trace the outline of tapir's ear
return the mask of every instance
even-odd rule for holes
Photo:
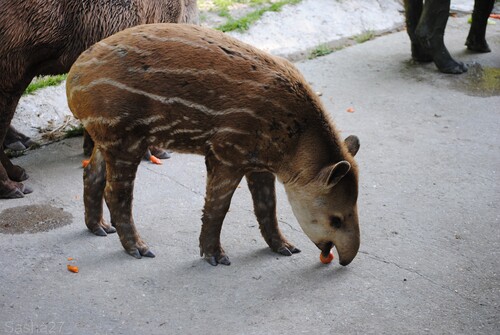
[[[349,152],[352,156],[355,156],[359,149],[360,145],[359,139],[358,137],[354,135],[349,135],[344,141],[345,145],[346,145]]]
[[[320,178],[326,187],[332,187],[336,185],[349,171],[351,167],[350,163],[346,161],[341,161],[331,166],[325,167],[320,174]]]

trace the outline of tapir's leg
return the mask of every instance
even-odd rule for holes
[[[30,147],[37,144],[27,136],[23,134],[18,131],[11,125],[8,129],[6,136],[4,140],[4,147],[16,151],[20,151],[25,150]]]
[[[0,150],[0,199],[7,199],[20,198],[24,197],[24,194],[30,194],[33,190],[29,187],[19,182],[12,180],[22,180],[27,178],[27,175],[25,174],[23,169],[17,166],[13,165],[5,154],[3,150]],[[12,171],[16,172],[12,178],[11,175]],[[16,176],[20,176],[23,178],[16,178]]]
[[[406,20],[407,32],[410,38],[411,44],[411,49],[412,57],[415,61],[422,62],[432,62],[432,57],[420,44],[415,32],[421,16],[423,8],[423,0],[404,0],[405,10],[405,14]]]
[[[219,264],[230,265],[229,259],[225,254],[220,242],[220,235],[223,221],[230,206],[231,198],[243,175],[243,174],[237,171],[234,167],[225,165],[216,159],[211,153],[206,156],[207,178],[206,195],[202,218],[202,227],[200,237],[200,255],[204,257],[211,265],[215,265]]]
[[[469,33],[465,43],[468,49],[473,51],[485,53],[491,51],[485,37],[488,18],[494,6],[495,0],[476,0],[474,4],[474,9],[472,15],[472,21]]]
[[[2,151],[0,156],[0,160],[6,171],[9,178],[14,181],[24,181],[24,180],[28,179],[28,176],[23,168],[13,164],[7,156],[4,151]]]
[[[83,149],[84,155],[89,156],[93,153],[94,146],[94,142],[87,131],[84,128],[83,135]]]
[[[449,15],[450,4],[450,0],[426,0],[425,2],[420,20],[415,31],[417,38],[424,50],[430,54],[435,64],[441,72],[455,74],[459,74],[467,71],[467,67],[462,63],[454,60],[449,53],[444,43],[444,34]]]
[[[89,163],[85,168],[83,173],[84,189],[85,222],[88,229],[93,233],[99,236],[107,236],[107,234],[116,232],[115,228],[106,223],[103,218],[103,195],[106,182],[106,166],[104,158],[101,152],[96,148],[95,148]]]
[[[19,182],[29,178],[24,169],[11,163],[9,159],[3,151],[3,142],[22,92],[24,90],[7,90],[0,86],[0,198],[22,198],[24,195],[33,191]]]
[[[105,200],[110,212],[112,225],[115,227],[124,248],[129,254],[137,258],[146,257],[153,257],[155,256],[140,236],[136,229],[132,215],[132,206],[134,182],[138,165],[139,165],[143,151],[139,151],[142,153],[132,159],[125,160],[124,153],[120,153],[111,155],[108,153],[103,153],[106,160],[106,184],[104,194]],[[115,157],[121,157],[116,160]]]
[[[283,255],[290,256],[301,251],[287,241],[280,231],[276,215],[276,204],[275,181],[275,177],[272,173],[266,172],[252,172],[247,174],[246,173],[247,182],[253,199],[254,207],[254,211],[258,221],[262,235],[269,246],[272,250]]]

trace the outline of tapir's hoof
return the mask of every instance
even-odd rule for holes
[[[3,190],[0,190],[0,198],[6,199],[10,199],[23,198],[24,194],[28,194],[33,192],[33,189],[21,183],[14,183],[15,185],[14,187]]]
[[[147,160],[151,160],[151,156],[153,156],[157,158],[158,159],[162,159],[162,160],[171,158],[171,153],[161,148],[153,146],[152,146],[150,147],[149,147],[144,156],[144,159]]]
[[[92,231],[95,235],[100,236],[107,236],[107,235],[112,233],[116,233],[116,229],[115,228],[110,226],[108,227],[103,227],[99,226],[98,228],[93,231]]]
[[[101,227],[99,227],[93,231],[91,232],[94,234],[98,236],[107,236],[107,234],[105,230]]]
[[[90,229],[90,228],[88,229],[92,231],[91,232],[98,236],[107,236],[107,235],[112,233],[116,233],[116,229],[102,220],[101,221],[97,226],[96,228]]]
[[[286,247],[284,246],[280,248],[276,251],[282,255],[287,256],[292,256],[292,254],[299,253],[301,252],[301,250],[293,246]]]
[[[130,255],[138,259],[140,259],[143,257],[147,257],[154,258],[155,256],[155,255],[151,250],[147,249],[140,251],[142,250],[137,249],[133,249],[128,251],[127,251]]]
[[[226,255],[221,255],[219,256],[205,256],[205,260],[211,265],[213,266],[217,266],[219,264],[227,265],[227,266],[231,264],[230,260],[229,259]]]
[[[449,63],[445,65],[441,65],[441,66],[436,64],[438,67],[439,71],[444,73],[451,74],[461,74],[467,72],[468,68],[466,67],[468,66],[461,62],[449,62]]]
[[[30,177],[29,176],[24,169],[18,166],[13,166],[11,169],[7,170],[7,173],[9,177],[12,181],[19,182],[21,182],[26,180]]]
[[[23,184],[21,185],[23,186],[21,192],[22,190],[23,194],[29,194],[33,192],[33,189],[30,187]]]
[[[24,197],[24,193],[20,190],[16,188],[8,191],[7,191],[0,196],[0,198],[7,199],[11,199],[22,198]]]
[[[4,146],[8,149],[12,150],[13,151],[24,151],[30,148],[39,146],[40,145],[36,142],[35,142],[30,139],[28,139],[28,140],[24,142],[20,141],[20,140],[9,143],[4,143]]]
[[[115,227],[111,226],[107,226],[102,228],[106,231],[106,233],[110,234],[112,233],[116,233],[116,231]]]
[[[20,141],[16,141],[12,143],[5,144],[5,147],[13,151],[23,151],[27,149],[27,147]]]
[[[22,171],[22,172],[19,176],[19,177],[14,180],[20,182],[22,181],[26,181],[25,180],[29,179],[29,175],[24,171]]]
[[[150,147],[151,154],[160,159],[167,159],[171,158],[171,154],[167,151],[161,148],[152,146],[153,147]]]
[[[465,44],[467,47],[467,49],[473,51],[481,53],[487,53],[491,52],[491,49],[485,39],[478,39],[470,37],[468,37]]]

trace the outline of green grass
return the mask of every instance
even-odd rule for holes
[[[224,32],[234,31],[238,31],[242,32],[248,30],[251,24],[252,24],[261,18],[264,13],[269,12],[279,12],[283,6],[290,4],[297,4],[302,0],[283,0],[272,3],[268,1],[258,0],[250,0],[250,2],[256,5],[260,5],[266,3],[270,3],[270,5],[253,11],[246,15],[240,18],[236,19],[232,18],[229,14],[228,18],[228,22],[216,28],[217,29]],[[221,0],[219,1],[234,2],[240,2],[241,1]]]
[[[225,17],[229,19],[231,18],[231,14],[230,13],[229,8],[232,4],[236,2],[237,1],[229,0],[214,0],[214,4],[217,9],[218,15],[222,17]]]
[[[311,51],[308,57],[309,59],[313,59],[319,57],[327,55],[335,51],[335,49],[326,44],[321,44]]]
[[[366,31],[362,33],[353,37],[350,42],[345,43],[345,45],[340,46],[336,47],[332,47],[327,44],[323,44],[319,45],[309,53],[308,59],[312,59],[330,54],[331,53],[342,49],[345,47],[353,44],[352,40],[353,41],[358,44],[366,42],[375,38],[376,34],[372,31]]]
[[[72,127],[69,129],[65,130],[65,138],[69,138],[81,136],[83,135],[84,128],[83,125],[79,125],[81,126]]]
[[[375,33],[372,31],[366,31],[361,34],[354,37],[354,40],[358,43],[360,44],[373,39],[375,38]]]
[[[43,88],[51,86],[56,86],[63,82],[66,78],[68,74],[64,74],[62,75],[48,76],[36,77],[29,85],[25,91],[24,94],[25,95],[31,94],[40,89]]]

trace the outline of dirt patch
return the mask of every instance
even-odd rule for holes
[[[72,221],[73,217],[70,213],[66,212],[61,208],[57,208],[50,205],[29,205],[25,206],[21,206],[5,209],[0,214],[0,233],[9,234],[35,233],[44,232],[70,224]]]

